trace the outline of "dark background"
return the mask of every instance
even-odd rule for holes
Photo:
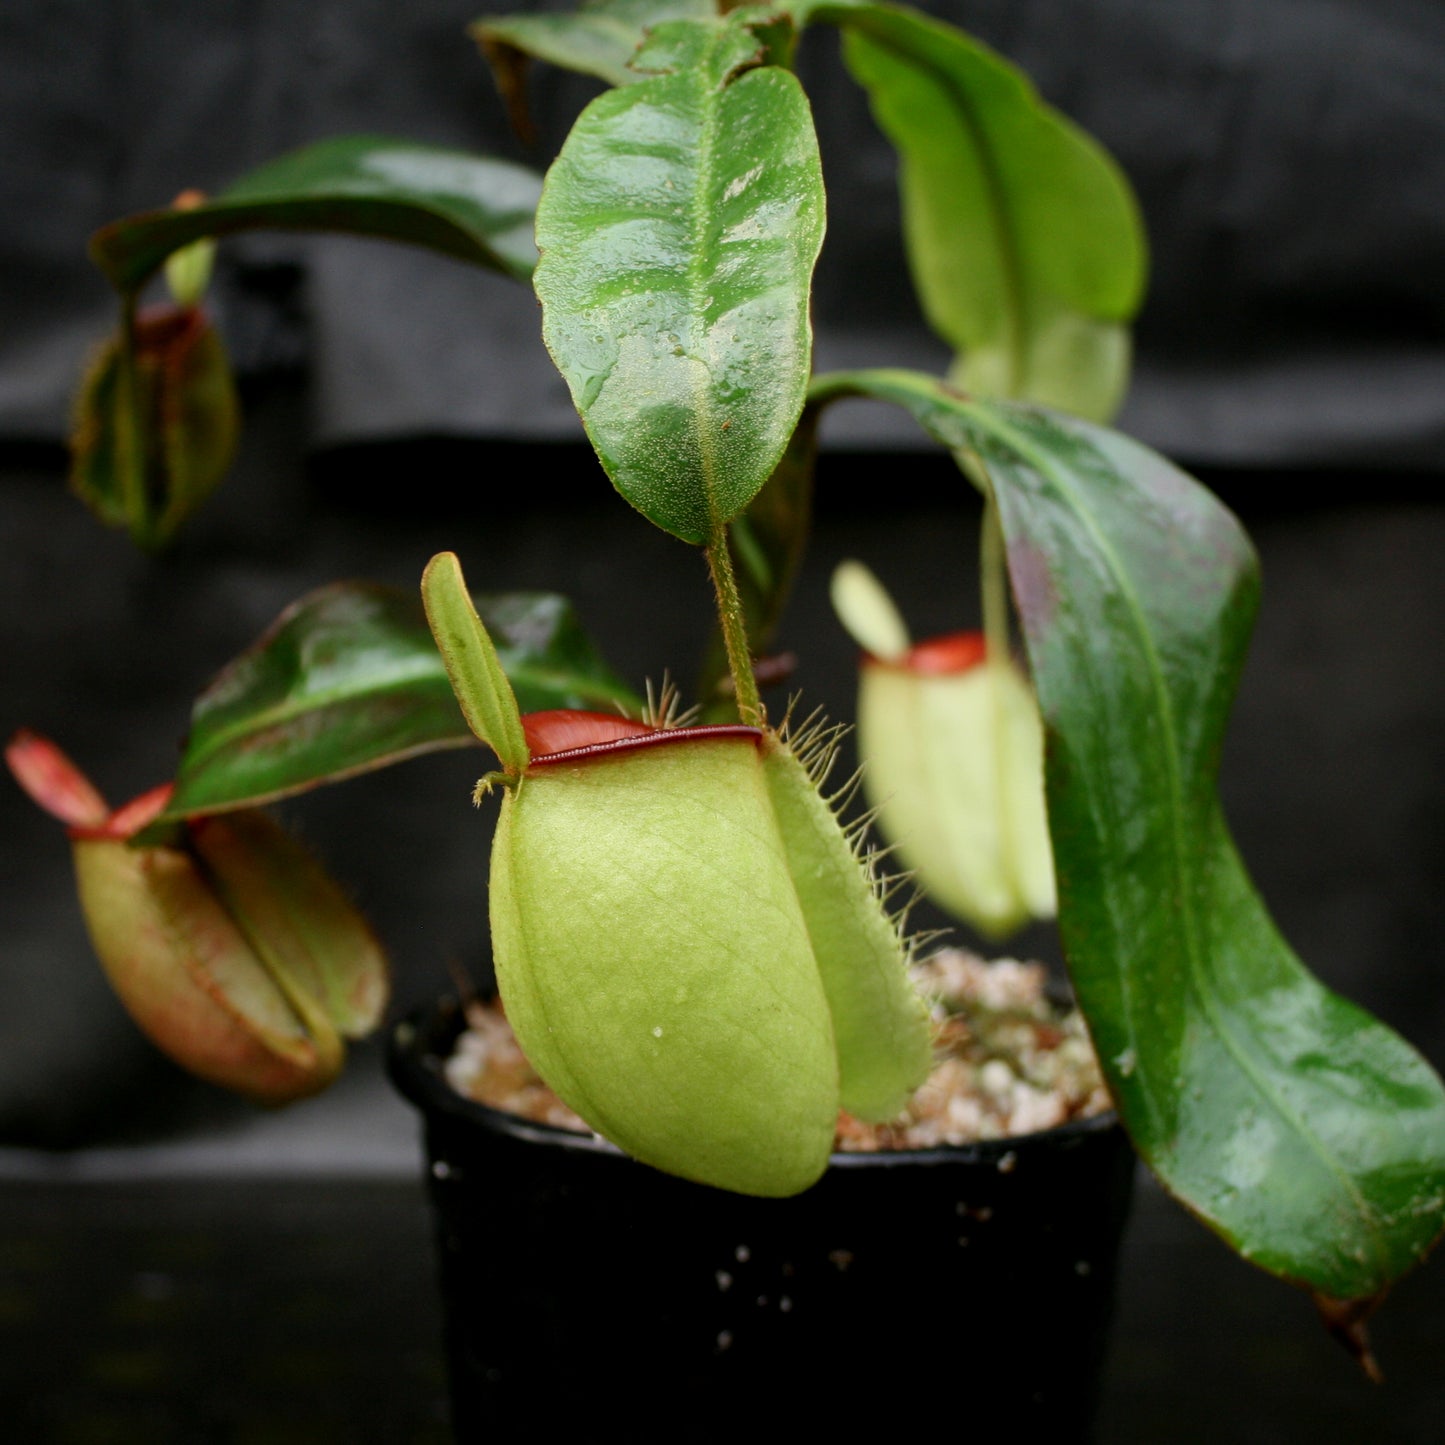
[[[924,7],[967,26],[1029,70],[1045,96],[1098,136],[1118,157],[1140,193],[1154,249],[1153,287],[1138,329],[1140,364],[1123,429],[1194,463],[1438,468],[1442,438],[1445,191],[1445,25],[1431,0],[947,0]],[[89,231],[125,212],[166,203],[184,186],[215,190],[245,169],[300,143],[337,132],[366,131],[471,147],[545,164],[593,83],[537,69],[534,93],[541,141],[531,153],[510,139],[489,78],[463,27],[484,7],[475,0],[316,0],[305,6],[171,0],[11,0],[0,16],[0,277],[0,435],[42,440],[60,436],[76,363],[109,319],[107,290],[82,253]],[[573,438],[577,424],[538,341],[534,301],[523,287],[449,263],[368,242],[253,236],[231,242],[217,292],[233,346],[247,371],[307,363],[306,436],[325,444],[408,434]],[[915,319],[897,251],[892,163],[855,88],[840,76],[831,31],[808,35],[803,62],[817,109],[833,218],[818,288],[819,366],[943,362]],[[855,442],[913,439],[909,423],[841,422]]]
[[[242,373],[248,428],[235,474],[164,557],[142,558],[64,492],[65,409],[86,349],[111,325],[109,296],[82,252],[94,226],[333,131],[366,130],[488,150],[543,164],[592,86],[539,74],[534,90],[544,144],[530,156],[511,140],[464,26],[475,7],[441,0],[307,5],[60,3],[7,5],[0,21],[0,730],[28,724],[57,738],[116,802],[170,775],[193,693],[287,603],[315,585],[353,575],[413,586],[434,550],[457,549],[476,587],[563,589],[624,677],[692,676],[709,604],[699,557],[638,520],[601,477],[537,337],[537,307],[526,289],[441,259],[358,241],[246,236],[224,248],[214,299]],[[1445,1063],[1445,993],[1438,976],[1445,822],[1445,506],[1445,20],[1429,1],[978,0],[930,6],[998,45],[1118,156],[1140,193],[1156,255],[1125,428],[1191,466],[1240,512],[1262,552],[1266,599],[1225,762],[1223,791],[1241,847],[1285,934],[1316,971]],[[291,1381],[332,1424],[302,1439],[427,1439],[436,1326],[424,1291],[406,1292],[424,1243],[412,1118],[389,1094],[370,1043],[335,1093],[278,1115],[259,1115],[183,1078],[138,1038],[90,961],[59,828],[0,785],[0,1151],[0,1326],[35,1438],[242,1439],[241,1427],[205,1372],[160,1374],[165,1410],[114,1365],[123,1301],[167,1278],[190,1304],[145,1316],[172,1343],[202,1337],[221,1362],[235,1299],[262,1315],[295,1286],[352,1318],[353,1358],[404,1357],[389,1416],[365,1391]],[[1251,1272],[1145,1186],[1128,1255],[1106,1440],[1438,1440],[1445,1411],[1438,1361],[1445,1316],[1438,1264],[1405,1283],[1378,1328],[1390,1385],[1369,1392],[1313,1327],[1306,1303]],[[917,634],[972,623],[977,524],[954,473],[898,416],[855,405],[831,422],[819,480],[817,534],[782,641],[799,652],[805,697],[850,715],[853,657],[825,602],[827,573],[841,556],[864,556],[896,592]],[[482,756],[452,753],[299,799],[285,810],[370,911],[394,953],[398,1014],[447,988],[452,969],[484,973],[487,822],[465,802]],[[817,303],[819,367],[890,362],[939,369],[947,359],[917,323],[897,252],[891,161],[821,35],[809,47],[832,209]],[[84,1436],[87,1407],[134,1424],[146,1397],[150,1434]],[[360,1317],[346,1279],[373,1237],[378,1280]],[[73,1360],[48,1345],[63,1320],[85,1320]],[[213,1264],[165,1263],[179,1234]],[[1038,928],[1020,946],[1055,958],[1050,931]]]

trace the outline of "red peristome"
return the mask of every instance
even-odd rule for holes
[[[71,827],[103,828],[111,816],[110,808],[102,796],[64,753],[51,740],[23,728],[12,737],[5,750],[6,761],[17,782],[40,807]]]
[[[906,664],[916,672],[928,674],[943,674],[967,671],[983,662],[988,654],[984,633],[977,631],[960,631],[925,640],[914,645],[907,656]]]
[[[556,709],[525,714],[522,718],[524,736],[533,759],[562,751],[646,735],[657,730],[648,725],[613,714],[573,709]]]
[[[959,631],[930,638],[913,645],[903,657],[895,661],[886,661],[868,655],[865,660],[871,665],[892,667],[922,675],[947,675],[965,672],[985,661],[987,653],[985,635],[978,631]]]
[[[73,839],[125,841],[152,822],[165,809],[174,791],[174,783],[165,783],[145,792],[124,805],[98,826],[75,826],[68,831]]]
[[[745,737],[757,743],[762,737],[762,730],[738,724],[669,728],[656,728],[609,714],[563,709],[523,715],[522,724],[531,755],[529,768],[602,757],[647,747],[722,737]]]
[[[182,306],[170,303],[158,303],[141,309],[135,320],[135,338],[139,353],[144,359],[167,360],[174,351],[187,349],[206,328],[206,319],[202,308],[195,306]]]

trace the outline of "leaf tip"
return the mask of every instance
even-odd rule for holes
[[[1367,1322],[1385,1298],[1385,1290],[1377,1294],[1355,1299],[1342,1300],[1314,1292],[1312,1298],[1325,1329],[1353,1358],[1370,1381],[1376,1384],[1383,1383],[1384,1376],[1368,1338]]]

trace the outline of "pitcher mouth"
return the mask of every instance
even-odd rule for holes
[[[918,675],[939,676],[960,674],[971,670],[986,660],[987,648],[984,634],[977,631],[957,631],[929,638],[912,645],[901,656],[884,658],[865,652],[864,659],[867,666],[886,668]]]
[[[671,728],[659,728],[610,714],[567,709],[527,713],[522,718],[523,729],[531,756],[526,771],[551,765],[572,763],[632,752],[646,748],[721,738],[746,738],[760,746],[764,735],[761,729],[741,724],[718,724]]]

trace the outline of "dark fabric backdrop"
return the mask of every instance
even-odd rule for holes
[[[246,236],[227,248],[218,289],[244,373],[248,427],[237,471],[164,557],[145,559],[65,496],[59,449],[16,452],[15,439],[57,439],[75,366],[111,305],[82,248],[90,227],[338,128],[389,131],[517,153],[464,28],[470,3],[16,4],[0,10],[0,248],[0,538],[0,731],[27,724],[55,735],[117,800],[169,775],[194,692],[297,595],[345,575],[413,585],[431,551],[456,547],[479,587],[565,589],[624,677],[690,676],[706,623],[707,589],[692,552],[639,523],[601,478],[537,338],[537,307],[526,289],[442,259],[376,244]],[[1445,223],[1445,40],[1433,3],[1180,0],[1161,10],[1132,0],[945,0],[1113,145],[1141,187],[1158,253],[1131,424],[1189,460],[1233,464],[1208,474],[1262,531],[1268,599],[1224,779],[1241,840],[1288,932],[1314,966],[1440,1054],[1445,1002],[1425,959],[1445,922],[1430,871],[1445,810],[1439,743],[1445,710],[1438,476],[1445,472],[1440,232]],[[52,1148],[186,1132],[188,1120],[251,1117],[173,1076],[132,1030],[87,955],[59,832],[7,784],[1,788],[0,1141]],[[449,962],[485,969],[484,826],[457,804],[476,760],[451,755],[315,794],[291,810],[375,916],[397,956],[400,1007],[445,987]],[[850,646],[827,612],[826,575],[841,555],[865,555],[896,590],[920,635],[969,621],[974,546],[946,457],[841,451],[820,483],[818,536],[782,642],[802,652],[805,695],[847,718],[853,689]],[[861,104],[837,74],[839,103],[823,107],[827,164],[835,177],[831,251],[820,281],[821,363],[944,361],[925,335],[899,323],[891,164]],[[877,408],[839,408],[835,444],[912,445],[914,434]],[[591,87],[538,76],[546,152]],[[497,498],[488,480],[521,475],[550,482]],[[361,1068],[344,1085],[385,1097],[377,1069]],[[385,440],[448,431],[465,437],[449,445]],[[369,1117],[341,1152],[380,1138]],[[304,469],[300,456],[316,441],[333,444]],[[1042,928],[1023,946],[1053,950]],[[815,64],[835,64],[825,36]]]
[[[144,558],[67,496],[58,441],[83,353],[110,324],[110,298],[83,254],[92,227],[336,130],[370,130],[527,156],[507,137],[489,79],[463,32],[474,0],[5,0],[0,6],[0,735],[27,724],[56,737],[118,802],[170,774],[194,692],[296,596],[346,575],[414,585],[429,554],[454,547],[479,588],[563,588],[624,677],[691,676],[708,615],[707,579],[693,551],[641,524],[602,479],[537,339],[537,308],[525,289],[449,262],[375,244],[252,235],[225,247],[216,292],[243,373],[247,428],[236,472],[163,557]],[[1440,858],[1445,855],[1445,345],[1445,8],[1431,0],[932,0],[1026,65],[1047,95],[1105,139],[1140,189],[1156,253],[1126,428],[1191,463],[1240,511],[1261,549],[1266,599],[1224,758],[1224,800],[1242,850],[1283,931],[1315,971],[1445,1064]],[[324,1097],[269,1115],[182,1076],[141,1039],[106,986],[85,940],[61,829],[0,778],[0,1258],[0,1324],[10,1323],[8,1418],[86,1423],[99,1380],[144,1408],[135,1370],[159,1358],[153,1330],[134,1353],[141,1289],[168,1285],[187,1246],[192,1295],[143,1297],[179,1343],[176,1373],[155,1376],[173,1427],[105,1439],[221,1438],[181,1424],[248,1392],[274,1410],[315,1409],[314,1360],[377,1361],[389,1412],[356,1389],[324,1438],[394,1441],[416,1384],[395,1372],[434,1331],[396,1281],[421,1265],[422,1222],[384,1229],[356,1174],[417,1178],[416,1120],[386,1086],[374,1040]],[[1404,1283],[1377,1324],[1388,1387],[1371,1392],[1310,1324],[1307,1303],[1252,1272],[1150,1189],[1142,1188],[1123,1273],[1122,1333],[1100,1438],[1110,1441],[1437,1441],[1442,1413],[1440,1260]],[[283,811],[371,913],[395,960],[395,1017],[486,966],[485,869],[491,813],[467,806],[481,754],[436,755],[291,802]],[[819,476],[818,528],[781,641],[802,655],[797,685],[841,719],[852,712],[854,650],[828,611],[827,576],[841,556],[865,556],[894,589],[919,634],[970,623],[977,537],[948,458],[920,452],[906,424],[861,407],[842,410]],[[820,116],[833,219],[819,282],[819,364],[944,362],[912,315],[895,244],[892,164],[822,35],[806,63],[836,78]],[[583,81],[537,76],[541,165],[591,88]],[[294,1344],[303,1318],[323,1345],[288,1375],[300,1406],[244,1362]],[[313,1233],[297,1225],[306,1200],[265,1182],[318,1170],[344,1180]],[[122,1186],[25,1192],[25,1179],[124,1181]],[[158,1255],[125,1248],[130,1222],[168,1246]],[[1036,928],[1016,947],[1054,957],[1052,931]],[[131,1352],[103,1358],[92,1348],[109,1328]],[[383,1351],[357,1350],[363,1319]]]
[[[1097,134],[1119,157],[1142,197],[1155,254],[1151,296],[1139,329],[1139,369],[1123,426],[1174,455],[1202,463],[1439,467],[1445,444],[1445,14],[1436,0],[935,0],[923,7],[964,24],[1026,67],[1047,97]],[[510,138],[483,64],[463,31],[479,0],[316,0],[302,7],[234,0],[8,0],[0,27],[0,437],[49,440],[62,434],[72,380],[88,344],[109,325],[108,295],[83,256],[87,232],[124,211],[165,202],[184,186],[211,188],[287,148],[335,132],[367,130],[497,152],[544,165],[591,85],[539,72],[534,88],[543,140],[530,155]],[[239,361],[248,373],[310,362],[309,436],[322,443],[431,432],[522,438],[577,436],[577,423],[538,340],[534,302],[526,289],[445,261],[371,243],[263,236],[229,244],[217,294]],[[942,364],[942,353],[916,320],[896,245],[892,161],[824,32],[806,46],[831,188],[831,231],[818,286],[819,364]],[[915,445],[906,421],[841,418],[832,435],[839,444]]]
[[[227,249],[218,289],[245,375],[248,428],[237,471],[164,558],[142,558],[64,495],[59,449],[16,451],[15,441],[59,438],[75,366],[111,304],[82,249],[91,226],[335,129],[390,131],[515,153],[456,0],[318,4],[10,4],[0,14],[0,248],[0,538],[0,731],[27,724],[57,736],[118,800],[170,774],[192,696],[212,672],[309,587],[356,574],[412,586],[431,551],[456,547],[479,587],[565,589],[624,677],[690,676],[706,623],[707,587],[692,552],[640,523],[604,484],[537,338],[537,306],[525,289],[450,262],[376,244],[246,236]],[[950,0],[947,6],[1034,70],[1046,92],[1101,133],[1139,182],[1157,243],[1156,287],[1141,333],[1140,380],[1128,425],[1197,463],[1258,528],[1266,566],[1266,608],[1224,775],[1231,816],[1289,935],[1322,973],[1441,1055],[1445,1002],[1425,959],[1445,922],[1430,872],[1445,806],[1439,744],[1445,705],[1441,508],[1445,286],[1435,261],[1445,214],[1445,42],[1432,5],[1181,0],[1160,12],[1128,0]],[[8,785],[1,787],[0,1142],[54,1148],[157,1136],[250,1114],[176,1078],[133,1032],[87,955],[59,832]],[[827,614],[826,576],[841,555],[865,555],[896,589],[920,635],[969,621],[974,545],[946,457],[846,447],[912,445],[914,435],[884,411],[839,408],[836,465],[820,482],[818,536],[782,642],[802,652],[805,695],[846,718],[852,701],[851,647]],[[485,969],[484,827],[458,803],[476,760],[451,755],[315,794],[290,810],[375,915],[398,960],[398,1005],[414,1005],[446,986],[449,961]],[[831,251],[820,280],[821,363],[944,361],[925,335],[899,323],[891,165],[862,106],[842,82],[823,112],[827,163],[835,178]],[[545,148],[554,144],[590,86],[538,77]],[[344,1136],[321,1100],[317,1135],[297,1125],[302,1156]],[[386,1135],[366,1112],[340,1152],[354,1161]],[[361,1068],[343,1087],[385,1097],[376,1068]],[[500,501],[489,478],[549,477]],[[386,440],[452,432],[452,445]],[[307,471],[299,458],[314,442],[330,443]],[[1042,928],[1024,946],[1053,950]]]

